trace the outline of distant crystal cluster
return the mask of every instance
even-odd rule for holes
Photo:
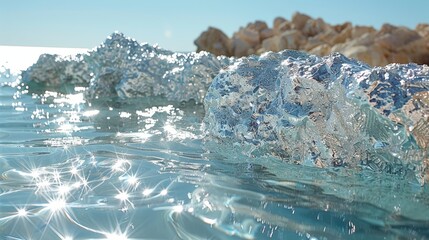
[[[267,154],[274,155],[293,163],[323,167],[334,166],[365,167],[396,174],[416,173],[421,183],[429,174],[429,67],[425,65],[408,64],[404,65],[395,64],[375,68],[337,53],[322,57],[291,50],[238,59],[218,57],[206,52],[194,53],[176,53],[146,44],[141,44],[116,32],[100,46],[86,54],[63,58],[53,55],[42,55],[34,65],[22,73],[23,81],[39,83],[53,87],[60,87],[67,84],[88,86],[87,99],[116,96],[122,98],[161,96],[176,102],[194,100],[205,105],[206,113],[204,121],[205,131],[211,137],[254,146],[255,151],[249,154]]]
[[[41,56],[37,62],[22,74],[24,81],[31,81],[43,83],[49,86],[59,86],[67,84],[89,85],[88,98],[95,98],[109,96],[118,96],[122,98],[152,96],[163,96],[172,101],[185,101],[194,100],[200,104],[203,100],[209,85],[220,69],[230,64],[230,58],[218,57],[206,52],[196,53],[176,53],[146,44],[141,44],[134,40],[126,37],[120,33],[114,33],[106,39],[104,43],[88,53],[66,58],[47,54]]]

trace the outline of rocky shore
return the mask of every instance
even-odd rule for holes
[[[409,28],[385,24],[378,30],[370,26],[355,26],[348,22],[337,25],[328,24],[321,18],[316,19],[301,13],[295,13],[290,20],[280,17],[275,18],[271,28],[264,21],[256,21],[236,31],[231,38],[217,28],[210,27],[197,38],[194,43],[197,47],[197,51],[207,51],[217,55],[240,57],[255,54],[259,55],[268,51],[278,52],[285,49],[302,50],[314,55],[325,56],[334,52],[339,52],[350,58],[354,58],[365,62],[373,66],[382,66],[392,63],[406,63],[429,64],[429,24],[418,24],[414,30]]]

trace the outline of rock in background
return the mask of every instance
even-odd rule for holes
[[[412,62],[420,64],[429,64],[429,24],[420,24],[413,30],[405,27],[401,27],[385,24],[377,31],[374,27],[364,26],[354,26],[348,22],[338,25],[330,25],[320,18],[314,19],[304,14],[295,13],[290,21],[280,17],[274,19],[272,29],[263,21],[257,21],[253,23],[249,23],[246,27],[242,27],[229,38],[221,30],[211,27],[196,39],[197,51],[207,51],[219,56],[220,55],[240,57],[271,51],[276,52],[286,49],[301,50],[321,56],[327,55],[333,52],[339,52],[348,57],[363,61],[373,66],[382,66],[392,63],[407,63]]]

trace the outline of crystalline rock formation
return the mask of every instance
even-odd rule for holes
[[[35,82],[53,86],[68,84],[88,86],[87,98],[97,98],[115,96],[122,98],[153,96],[162,96],[172,101],[185,101],[194,100],[198,103],[204,103],[206,114],[203,124],[208,137],[255,146],[254,154],[271,154],[293,163],[322,167],[366,167],[379,171],[403,175],[414,173],[422,184],[428,178],[429,167],[429,67],[425,65],[408,64],[404,65],[394,64],[375,68],[337,53],[324,57],[319,57],[296,51],[288,50],[278,53],[271,52],[239,59],[216,57],[209,53],[176,53],[146,44],[141,44],[116,32],[108,38],[101,46],[85,54],[69,58],[60,58],[54,55],[42,55],[34,65],[22,73],[23,82]]]
[[[110,96],[116,96],[123,98],[154,96],[163,96],[172,101],[188,101],[192,99],[201,103],[212,80],[217,74],[220,68],[228,66],[231,60],[224,57],[217,57],[207,52],[195,53],[176,53],[146,44],[141,44],[134,40],[126,37],[120,33],[114,33],[106,39],[104,43],[86,54],[79,55],[71,58],[60,58],[59,56],[46,54],[41,56],[38,62],[22,73],[23,80],[40,82],[52,86],[59,86],[66,83],[70,84],[89,85],[88,98],[96,98]]]

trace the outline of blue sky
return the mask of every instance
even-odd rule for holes
[[[215,1],[191,0],[171,1],[165,0],[77,0],[69,1],[47,0],[0,0],[0,45],[91,48],[96,46],[104,40],[106,36],[115,31],[119,31],[141,42],[158,43],[161,47],[177,51],[192,51],[196,49],[193,42],[200,34],[210,26],[218,27],[230,36],[240,27],[255,20],[265,20],[271,27],[274,17],[282,16],[289,20],[294,12],[299,11],[315,18],[322,17],[327,23],[336,24],[350,21],[356,25],[371,25],[378,28],[385,22],[414,28],[418,22],[429,22],[429,0],[423,0],[307,0],[219,0]]]

